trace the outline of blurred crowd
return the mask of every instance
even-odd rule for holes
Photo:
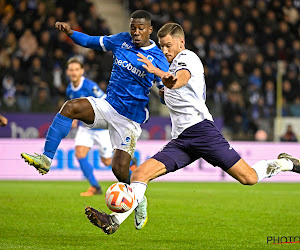
[[[153,38],[160,27],[167,22],[177,22],[183,26],[186,37],[186,47],[198,54],[204,64],[207,93],[207,104],[215,118],[221,117],[224,123],[224,133],[228,132],[235,139],[249,139],[254,138],[256,132],[262,129],[271,137],[272,133],[273,120],[276,115],[276,101],[278,61],[282,60],[283,116],[300,116],[300,0],[293,0],[243,0],[239,1],[229,0],[223,0],[197,1],[193,0],[181,1],[172,1],[164,0],[158,1],[142,0],[130,1],[130,10],[143,9],[149,11],[153,18],[154,33]]]
[[[110,35],[110,31],[105,20],[101,19],[98,14],[92,1],[50,0],[46,1],[32,0],[0,0],[0,77],[1,105],[0,109],[5,112],[57,112],[66,99],[65,94],[65,90],[68,83],[65,72],[67,60],[74,55],[84,60],[85,75],[98,83],[105,90],[110,75],[111,63],[111,56],[92,50],[82,48],[76,45],[62,32],[55,30],[54,25],[56,21],[69,21],[73,30],[80,31],[92,35]]]
[[[230,139],[244,140],[254,139],[256,132],[263,130],[272,138],[273,122],[276,112],[277,86],[279,63],[282,75],[282,90],[283,116],[300,116],[300,0],[209,0],[200,1],[192,0],[129,0],[129,12],[139,9],[148,10],[152,15],[154,30],[152,39],[156,41],[156,34],[159,28],[167,22],[177,22],[183,26],[186,36],[186,47],[198,54],[204,64],[207,93],[207,104],[215,118],[223,122],[223,133],[228,134]],[[112,62],[111,54],[82,48],[74,44],[65,34],[54,29],[55,21],[68,21],[73,29],[92,35],[109,35],[110,31],[106,22],[99,16],[91,0],[78,1],[64,0],[51,0],[47,1],[37,0],[0,0],[0,72],[1,110],[9,112],[56,112],[65,100],[65,90],[67,83],[65,72],[65,62],[72,56],[78,56],[84,61],[85,75],[95,81],[105,90],[109,79]],[[159,115],[161,109],[151,100],[150,113]]]

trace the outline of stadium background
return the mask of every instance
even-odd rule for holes
[[[42,151],[43,139],[33,141],[32,139],[43,138],[54,116],[65,100],[65,90],[68,83],[65,73],[65,62],[72,56],[76,56],[83,60],[86,76],[97,82],[104,91],[109,80],[113,54],[82,48],[74,44],[65,34],[54,29],[54,24],[57,20],[69,22],[74,30],[81,31],[90,35],[107,35],[128,30],[128,18],[130,13],[138,8],[151,12],[154,31],[151,38],[157,42],[156,33],[160,26],[169,21],[180,23],[185,31],[187,48],[196,52],[204,64],[207,88],[207,103],[218,127],[227,139],[236,144],[236,148],[250,162],[260,160],[254,151],[260,147],[264,151],[267,144],[271,148],[262,156],[272,158],[279,153],[277,145],[288,145],[290,151],[296,151],[298,146],[296,142],[300,136],[300,31],[299,18],[300,0],[275,1],[232,1],[226,0],[196,1],[192,0],[186,1],[122,1],[118,0],[104,1],[75,1],[2,0],[0,4],[0,82],[1,100],[0,113],[8,118],[8,125],[0,129],[1,145],[2,149],[0,154],[1,170],[0,178],[18,179],[26,176],[26,173],[14,175],[5,166],[10,165],[12,169],[29,168],[19,160],[19,153],[30,147],[38,152]],[[150,99],[150,121],[142,126],[143,132],[138,145],[136,155],[140,162],[159,149],[170,137],[170,120],[167,108],[160,103],[157,90],[153,88]],[[65,156],[63,168],[70,169],[69,162],[75,157],[71,149],[74,129],[65,141],[69,143],[67,148],[62,148]],[[224,173],[213,168],[214,180],[224,179]],[[94,158],[98,154],[95,149],[88,157],[97,163]],[[197,163],[194,168],[199,171],[201,163]],[[33,170],[29,175],[34,179],[36,174]],[[278,144],[279,141],[292,142],[287,144]],[[81,178],[79,170],[75,179]],[[103,171],[99,169],[100,180]],[[80,170],[74,161],[75,169]],[[243,141],[248,141],[245,148]],[[150,145],[148,152],[145,145]],[[291,131],[287,131],[289,124]]]
[[[269,180],[280,181],[292,181],[296,183],[261,183],[252,187],[243,186],[236,182],[228,183],[231,179],[219,169],[199,161],[180,172],[165,177],[181,182],[150,182],[146,193],[149,201],[149,220],[143,231],[134,230],[133,214],[114,235],[107,236],[87,221],[84,214],[84,204],[108,211],[103,196],[80,197],[79,193],[88,187],[87,181],[69,181],[83,179],[73,153],[73,130],[68,139],[64,139],[56,155],[52,170],[43,177],[20,159],[20,151],[41,152],[46,131],[55,114],[65,100],[64,92],[67,82],[65,75],[65,63],[69,57],[76,55],[84,60],[86,75],[96,81],[104,90],[107,84],[112,61],[110,52],[105,54],[75,46],[62,32],[55,31],[53,27],[56,20],[69,21],[74,29],[93,35],[109,34],[127,30],[129,14],[136,9],[144,9],[151,12],[155,29],[169,20],[183,24],[187,37],[187,47],[197,53],[205,65],[207,88],[207,103],[215,117],[216,123],[240,154],[251,164],[264,158],[273,158],[280,152],[285,151],[299,156],[298,142],[279,142],[289,123],[293,126],[295,137],[289,132],[283,140],[300,139],[299,110],[299,80],[300,54],[299,0],[255,0],[167,1],[143,0],[139,1],[105,0],[44,0],[0,0],[0,112],[9,119],[8,125],[0,129],[0,249],[198,249],[264,249],[289,241],[299,242],[299,175],[291,173],[281,174]],[[137,148],[137,157],[142,161],[160,148],[169,139],[170,121],[166,108],[160,105],[155,87],[152,92],[150,105],[151,115],[149,123],[143,125],[143,134]],[[105,191],[115,180],[109,168],[104,169],[98,161],[97,150],[93,149],[89,156],[96,169],[95,173]],[[276,246],[299,250],[299,243]],[[231,124],[230,116],[235,118]],[[155,41],[155,31],[152,37]]]

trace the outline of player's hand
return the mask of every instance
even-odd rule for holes
[[[161,77],[163,78],[161,78],[163,83],[167,88],[172,89],[173,87],[176,83],[177,82],[177,78],[171,74],[170,73],[166,73],[166,74]]]
[[[151,63],[151,61],[142,54],[140,53],[137,54],[137,55],[139,58],[137,60],[146,64],[142,65],[149,73],[153,73],[153,74],[155,73],[157,68]]]
[[[0,116],[0,126],[6,126],[8,121],[7,118],[1,115]]]
[[[56,22],[55,24],[55,28],[59,30],[64,32],[65,33],[69,36],[71,36],[73,34],[73,30],[71,30],[71,28],[69,24],[65,22]]]

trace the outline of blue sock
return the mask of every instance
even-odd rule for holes
[[[83,158],[79,159],[78,159],[81,168],[84,174],[84,175],[88,180],[91,186],[96,187],[98,190],[100,187],[100,186],[97,181],[93,173],[93,167],[88,161],[88,157]]]
[[[43,154],[52,159],[53,159],[56,151],[62,139],[67,136],[71,128],[72,122],[73,120],[60,114],[61,113],[57,113],[50,127],[49,127],[44,148],[44,152]]]
[[[132,172],[129,168],[129,175],[125,182],[125,183],[130,184],[130,180]]]

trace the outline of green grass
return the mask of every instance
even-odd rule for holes
[[[87,182],[54,182],[0,181],[0,249],[234,249],[299,248],[300,244],[289,244],[277,245],[267,244],[267,236],[299,236],[300,183],[292,183],[288,184],[280,183],[263,183],[250,187],[243,186],[237,183],[170,183],[156,182],[150,183],[147,190],[149,219],[147,224],[143,230],[138,231],[134,228],[133,214],[126,220],[115,234],[108,236],[88,221],[84,214],[84,205],[89,205],[110,212],[105,205],[104,196],[88,197],[80,197],[79,193],[88,187]],[[112,183],[103,181],[102,185],[104,190]]]

